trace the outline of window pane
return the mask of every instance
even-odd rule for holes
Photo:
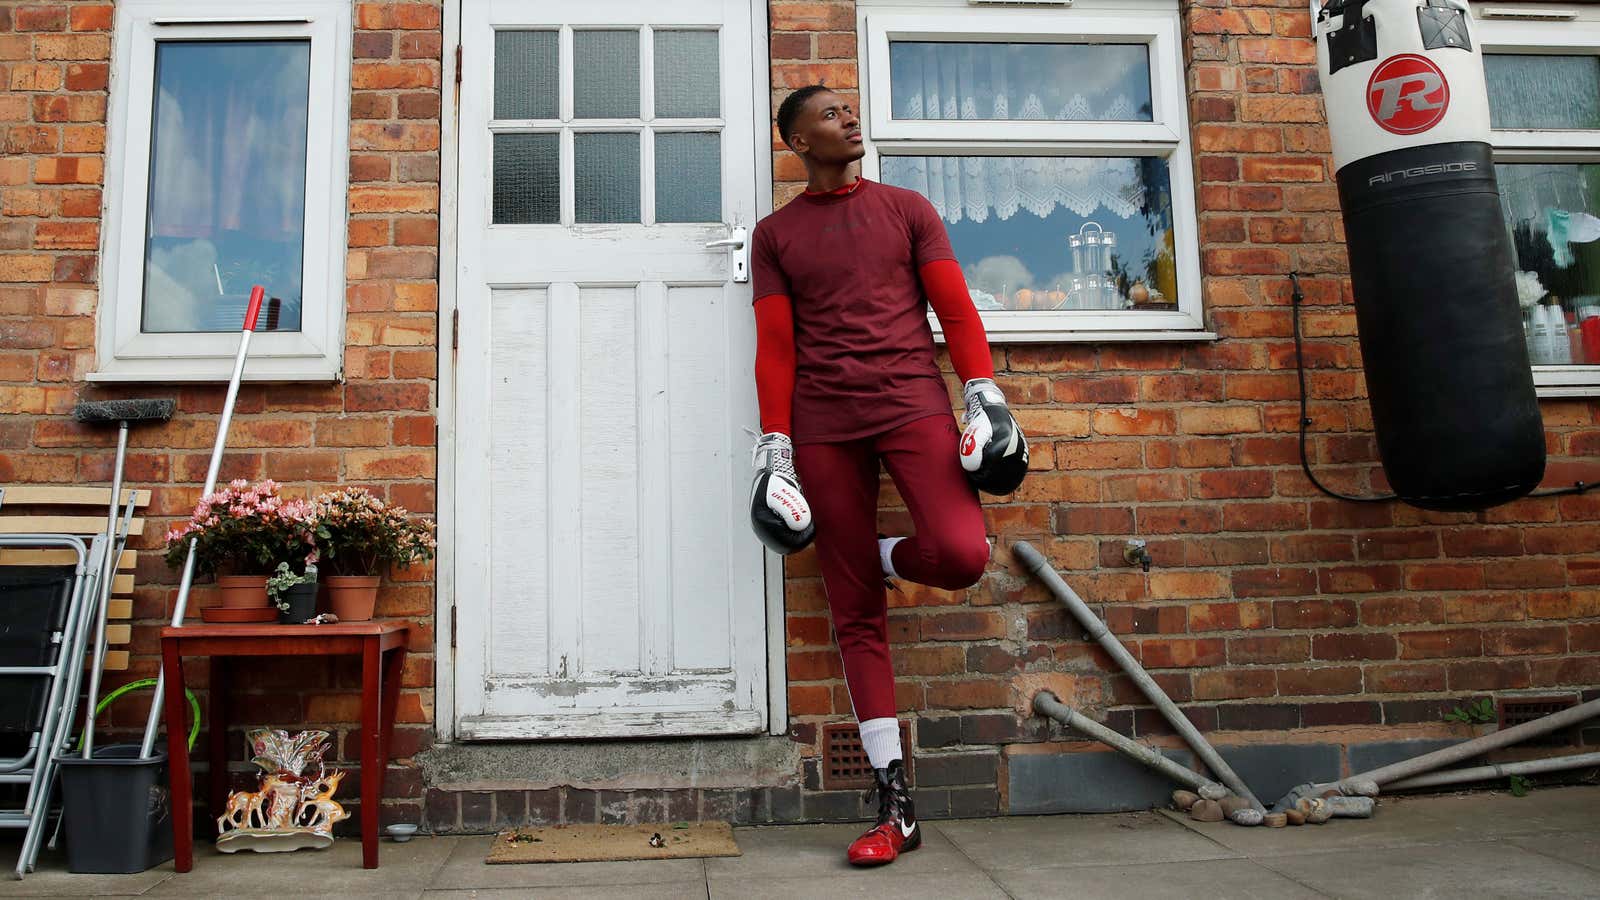
[[[656,31],[654,38],[654,66],[655,114],[656,118],[677,117],[716,117],[720,115],[719,51],[717,31]]]
[[[918,157],[885,156],[880,163],[884,182],[920,192],[931,201],[944,222],[978,309],[1045,310],[1176,310],[1177,291],[1170,181],[1167,160],[1148,157],[1123,158],[944,156]]]
[[[656,193],[656,221],[661,222],[717,222],[722,220],[720,153],[720,134],[714,133],[656,133],[655,139]]]
[[[560,200],[559,173],[559,136],[555,134],[498,134],[494,136],[493,159],[493,204],[492,223],[497,224],[553,224],[559,222]]]
[[[309,40],[270,41],[159,42],[156,49],[154,119],[152,132],[141,330],[160,333],[230,331],[240,330],[252,284],[263,284],[270,298],[260,330],[299,331],[301,315],[310,53]]]
[[[552,119],[557,117],[559,84],[558,64],[559,56],[558,31],[499,31],[495,33],[493,105],[495,119]]]
[[[1501,129],[1600,129],[1600,56],[1576,56],[1486,54],[1484,60],[1491,112],[1491,127]]]
[[[640,221],[640,138],[637,132],[621,133],[579,133],[574,136],[576,221],[580,223],[636,223]]]
[[[580,118],[634,118],[639,116],[639,35],[637,31],[577,31],[574,35],[574,115]]]
[[[1145,44],[1083,44],[894,42],[890,43],[891,113],[894,119],[1032,120],[1079,121],[1152,121],[1152,109],[1148,50]]]
[[[1536,365],[1600,364],[1600,164],[1508,164],[1496,166],[1503,212],[1514,243],[1519,294],[1531,361]]]

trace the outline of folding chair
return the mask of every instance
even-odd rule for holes
[[[18,879],[33,868],[51,817],[58,756],[71,751],[84,667],[127,668],[127,651],[103,651],[107,644],[126,644],[131,637],[131,626],[121,623],[96,631],[102,597],[107,597],[107,616],[124,620],[131,617],[131,600],[110,597],[131,592],[135,552],[124,548],[128,535],[143,532],[143,522],[132,513],[149,502],[149,491],[124,491],[114,541],[108,546],[104,513],[110,499],[110,489],[54,486],[0,486],[0,782],[17,808],[0,810],[0,827],[24,829],[24,840],[15,871]],[[18,506],[45,508],[92,506],[102,511],[100,516],[49,514],[15,515]],[[100,581],[108,553],[116,559],[109,595]]]

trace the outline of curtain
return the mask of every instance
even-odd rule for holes
[[[1148,57],[1144,44],[1114,45],[896,42],[891,45],[891,103],[895,120],[1151,121]],[[885,157],[882,163],[884,181],[924,193],[947,222],[1005,220],[1024,208],[1043,218],[1059,205],[1085,217],[1102,208],[1119,217],[1132,217],[1145,206],[1145,192],[1137,159],[1062,157]]]

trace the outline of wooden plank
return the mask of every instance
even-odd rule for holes
[[[113,598],[108,606],[108,619],[113,620],[117,620],[130,619],[132,614],[132,599],[121,599]]]
[[[134,584],[134,575],[129,573],[114,575],[112,589],[112,593],[116,595],[125,595],[132,592]]]
[[[72,565],[76,559],[73,551],[62,549],[8,549],[0,549],[0,566],[33,566]],[[130,571],[135,568],[137,552],[128,548],[121,555],[117,568],[122,571]]]
[[[129,651],[123,650],[108,650],[105,655],[103,670],[108,671],[122,671],[130,668],[131,656]]]
[[[92,535],[105,533],[105,517],[75,516],[0,516],[0,534],[53,534]],[[129,535],[142,535],[144,531],[144,519],[134,518],[129,527]]]
[[[131,642],[131,624],[108,624],[106,632],[108,645],[124,645]]]
[[[0,501],[0,510],[15,504],[50,505],[93,505],[103,509],[109,505],[110,487],[97,487],[54,485],[0,485],[4,493]],[[122,496],[122,506],[133,496],[136,507],[146,507],[150,501],[151,491],[146,489],[136,490],[124,489]]]

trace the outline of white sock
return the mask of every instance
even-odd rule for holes
[[[859,731],[864,748],[874,769],[887,768],[892,761],[903,759],[899,738],[898,722],[896,718],[882,717],[859,722]]]
[[[892,563],[892,550],[897,543],[906,539],[905,537],[891,537],[889,538],[879,538],[878,543],[882,570],[884,575],[888,577],[902,577],[895,570]]]

